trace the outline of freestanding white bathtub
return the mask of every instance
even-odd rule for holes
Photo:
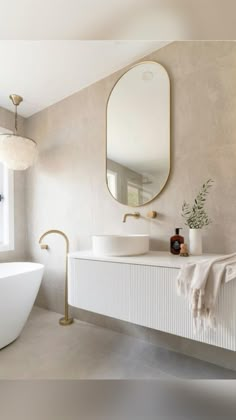
[[[21,262],[1,263],[0,266],[0,349],[6,346],[16,339],[20,334],[30,313],[38,292],[41,282],[44,269],[43,265],[35,263]]]

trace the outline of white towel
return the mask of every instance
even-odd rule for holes
[[[193,317],[195,330],[196,330],[201,326],[213,328],[216,328],[215,309],[221,284],[232,280],[236,278],[236,253],[209,259],[205,259],[195,263],[190,263],[181,267],[177,280],[177,290],[179,295],[182,295],[188,299],[191,312]]]

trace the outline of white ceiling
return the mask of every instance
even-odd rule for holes
[[[12,92],[24,96],[24,102],[20,105],[19,114],[27,117],[55,103],[89,85],[107,76],[151,52],[169,43],[164,41],[59,41],[0,41],[0,106],[12,110],[12,105],[8,97]]]

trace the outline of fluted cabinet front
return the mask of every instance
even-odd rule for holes
[[[177,296],[176,289],[176,279],[179,268],[151,266],[134,264],[69,258],[69,305],[76,307],[154,329],[236,351],[236,281],[222,286],[216,313],[218,322],[216,330],[194,332],[193,323],[187,302],[181,297]]]

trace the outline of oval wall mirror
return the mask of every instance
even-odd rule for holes
[[[170,83],[168,74],[162,65],[155,62],[142,62],[132,67],[118,80],[109,97],[107,107],[107,136],[106,159],[106,175],[108,188],[112,196],[122,204],[135,207],[147,204],[159,194],[166,184],[170,170]]]

